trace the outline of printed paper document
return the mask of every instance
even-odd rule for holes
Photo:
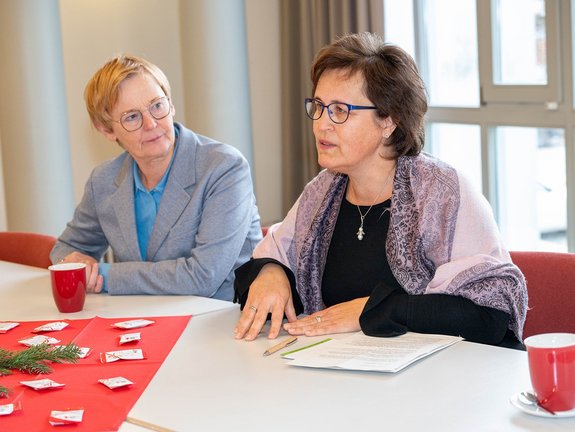
[[[296,350],[283,354],[283,358],[290,359],[289,365],[308,367],[387,372],[396,372],[416,361],[462,340],[464,338],[444,335],[422,334],[410,332],[400,336],[387,338],[367,336],[360,332],[344,338],[333,339],[305,348]]]

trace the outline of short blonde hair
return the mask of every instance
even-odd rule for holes
[[[84,91],[84,97],[88,113],[92,122],[96,127],[100,125],[107,129],[111,129],[111,124],[112,119],[111,112],[117,102],[119,94],[120,86],[125,80],[138,74],[149,74],[158,84],[168,98],[171,98],[171,90],[169,82],[167,78],[160,68],[144,59],[133,55],[121,54],[110,60],[99,69],[88,82]]]

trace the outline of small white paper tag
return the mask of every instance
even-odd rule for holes
[[[91,350],[91,348],[87,347],[80,347],[80,353],[79,358],[82,359],[86,357],[90,354]]]
[[[112,324],[112,326],[119,328],[126,329],[130,329],[144,327],[152,324],[156,322],[154,321],[143,319],[134,319],[136,320],[132,320],[120,322]]]
[[[39,379],[41,380],[21,381],[20,384],[33,388],[35,390],[41,390],[53,388],[59,388],[65,386],[65,384],[58,383],[50,379]]]
[[[42,332],[55,331],[59,331],[63,329],[69,325],[69,323],[61,321],[59,322],[54,322],[45,324],[41,326],[35,328],[32,332],[37,333]]]
[[[13,413],[14,411],[14,405],[12,404],[7,404],[3,405],[0,405],[0,415],[8,415]]]
[[[52,426],[57,426],[64,425],[82,423],[83,417],[84,409],[72,409],[70,410],[52,410],[50,415],[49,422]]]
[[[17,411],[21,410],[21,403],[19,399],[18,401],[8,404],[0,405],[0,416],[5,415],[9,415]]]
[[[103,379],[99,379],[98,381],[106,386],[111,389],[113,389],[134,384],[131,381],[123,377],[112,377],[114,378]]]
[[[138,331],[137,333],[133,333],[125,334],[121,335],[120,338],[119,343],[122,344],[133,342],[141,340],[141,335]]]
[[[10,330],[18,326],[20,324],[16,322],[0,322],[0,333],[6,333]]]
[[[33,346],[39,345],[43,343],[48,343],[46,344],[54,345],[62,341],[42,335],[36,335],[36,336],[26,339],[20,340],[19,343],[23,344],[30,347]]]
[[[103,363],[109,363],[114,362],[120,360],[135,360],[144,359],[144,355],[142,349],[133,349],[129,350],[123,350],[100,353],[100,361]]]
[[[4,405],[0,405],[0,415],[9,415],[13,413],[14,411],[14,404],[6,404]]]

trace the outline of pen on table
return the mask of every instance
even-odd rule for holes
[[[266,350],[263,354],[264,356],[268,356],[292,344],[296,342],[297,340],[297,336],[293,336],[273,346]]]
[[[160,432],[176,432],[171,429],[166,428],[141,420],[137,419],[133,417],[128,417],[124,420],[128,423],[130,423],[150,430]]]

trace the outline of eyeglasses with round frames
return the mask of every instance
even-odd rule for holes
[[[317,99],[305,98],[305,107],[307,116],[313,120],[317,120],[322,116],[323,112],[326,107],[329,116],[332,121],[337,124],[342,124],[348,119],[350,111],[355,110],[366,110],[377,109],[377,106],[367,106],[353,105],[341,102],[335,102],[325,105]]]
[[[122,114],[119,120],[112,120],[120,124],[126,131],[131,132],[138,130],[143,126],[143,112],[139,110],[131,110]],[[164,118],[170,113],[171,109],[170,101],[168,97],[164,96],[156,99],[151,102],[146,109],[153,118],[157,120],[160,120]]]

